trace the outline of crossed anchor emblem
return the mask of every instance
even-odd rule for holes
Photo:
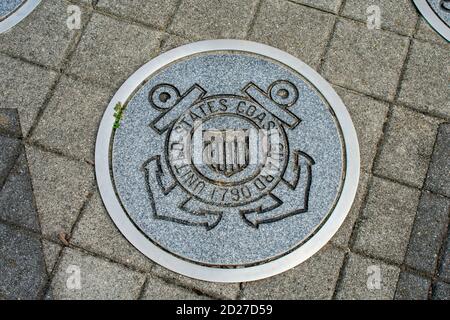
[[[241,91],[242,95],[224,95],[206,96],[207,92],[199,85],[195,84],[183,94],[173,85],[163,83],[156,86],[149,92],[149,103],[159,114],[149,123],[156,140],[164,144],[164,153],[154,155],[143,164],[144,177],[155,218],[191,226],[203,227],[210,230],[217,226],[225,214],[239,214],[245,223],[256,229],[262,224],[273,223],[308,211],[308,206],[314,161],[311,156],[300,150],[290,150],[287,131],[292,134],[298,130],[301,119],[289,109],[298,101],[299,91],[290,81],[280,80],[275,82],[265,91],[250,81]],[[176,199],[181,203],[174,203],[174,194]]]

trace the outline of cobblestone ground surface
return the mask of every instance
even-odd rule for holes
[[[450,299],[449,211],[450,203],[450,110],[448,84],[449,44],[439,37],[420,16],[410,0],[292,0],[111,0],[85,1],[44,0],[34,12],[10,31],[0,36],[0,299],[72,299],[76,298],[151,299]],[[358,194],[347,220],[330,243],[310,259],[292,270],[266,280],[239,284],[217,284],[198,281],[175,274],[151,262],[131,246],[113,225],[102,204],[94,178],[94,143],[100,119],[114,92],[141,65],[170,48],[196,40],[214,38],[240,38],[266,43],[291,53],[310,65],[333,84],[349,109],[357,130],[361,147],[362,173]],[[81,7],[82,22],[80,30],[70,30],[66,25],[68,5]],[[375,4],[381,8],[381,30],[368,30],[366,8]],[[81,273],[81,284],[69,279],[77,273],[77,266]],[[382,282],[373,281],[379,274]]]

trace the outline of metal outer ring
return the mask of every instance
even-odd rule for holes
[[[23,20],[25,18],[40,4],[41,0],[28,0],[22,5],[14,12],[4,20],[0,22],[0,34],[7,31]]]
[[[448,41],[450,41],[450,29],[441,19],[431,7],[426,0],[413,0],[415,5],[419,11],[426,20],[431,26],[435,30],[444,38]]]
[[[249,41],[222,39],[196,42],[173,49],[155,58],[136,71],[121,87],[113,97],[105,112],[101,121],[97,137],[95,153],[95,169],[98,186],[105,206],[115,224],[126,238],[141,252],[160,265],[180,274],[205,281],[220,282],[241,282],[252,281],[269,277],[286,271],[296,266],[310,257],[322,248],[338,230],[349,212],[357,190],[360,172],[360,162],[359,147],[356,132],[349,114],[341,99],[333,89],[317,72],[295,57],[281,50],[265,45]],[[180,259],[151,243],[133,224],[128,218],[121,206],[114,191],[109,169],[109,152],[114,120],[114,106],[119,102],[127,101],[132,92],[151,75],[165,65],[194,54],[220,50],[224,51],[231,50],[256,54],[277,60],[296,71],[303,76],[318,89],[331,106],[340,124],[345,144],[346,160],[345,179],[341,194],[332,213],[329,218],[317,232],[304,244],[296,250],[277,259],[261,265],[243,268],[229,269],[202,266]]]

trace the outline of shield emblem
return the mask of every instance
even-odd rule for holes
[[[203,161],[210,169],[227,177],[230,177],[248,167],[250,161],[249,150],[249,130],[205,130],[203,133]]]

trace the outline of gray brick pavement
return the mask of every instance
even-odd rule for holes
[[[226,283],[214,283],[202,281],[186,277],[182,275],[173,272],[156,264],[152,271],[153,274],[161,278],[178,285],[184,287],[192,288],[209,296],[220,299],[235,299],[238,297],[240,288],[239,284],[233,283],[230,284]]]
[[[333,15],[285,1],[281,0],[271,0],[269,1],[263,1],[254,22],[249,34],[249,39],[255,41],[260,42],[277,47],[300,58],[306,63],[317,69],[324,52],[333,27],[335,18]]]
[[[183,0],[177,10],[172,22],[168,28],[168,31],[190,39],[194,39],[198,40],[214,38],[245,38],[247,30],[252,20],[256,10],[257,0],[249,0],[245,1],[235,0],[212,0],[208,1],[196,0]]]
[[[1,176],[0,197],[0,295],[8,299],[38,299],[42,297],[48,276],[45,264],[46,260],[40,237],[40,226],[37,213],[34,204],[33,192],[23,142],[21,138],[21,130],[17,109],[0,109],[0,172]]]
[[[353,246],[356,250],[378,258],[385,259],[399,264],[403,262],[404,257],[412,228],[420,194],[419,190],[414,189],[400,184],[375,177],[369,191],[365,208],[362,213],[356,229],[356,233]]]
[[[166,28],[178,7],[179,1],[177,0],[99,0],[97,3],[97,9],[126,18],[138,21],[144,24],[157,28]]]
[[[74,158],[94,163],[94,149],[96,136],[101,117],[113,94],[113,90],[101,87],[95,84],[84,83],[79,80],[75,80],[64,75],[60,80],[31,137],[31,141],[51,150],[68,155]]]
[[[379,0],[375,1],[371,0],[346,0],[342,13],[343,16],[357,20],[366,23],[368,14],[367,12],[369,7],[374,5],[378,6],[382,15],[381,20],[381,27],[391,31],[406,35],[411,35],[414,33],[418,16],[417,12],[413,3],[409,0],[399,0],[395,1],[387,0]],[[374,12],[369,9],[369,13]]]
[[[107,87],[117,88],[139,67],[156,55],[160,42],[162,36],[161,32],[138,25],[128,23],[117,18],[112,18],[95,12],[78,45],[68,66],[68,73],[82,78],[91,82],[100,84]]]
[[[425,189],[450,197],[450,148],[448,147],[450,144],[450,123],[440,125],[433,153],[425,184]]]
[[[436,137],[439,122],[435,119],[415,112],[400,106],[394,106],[390,120],[384,135],[384,139],[375,168],[375,173],[394,180],[420,188],[423,186]]]
[[[2,71],[0,74],[0,90],[2,93],[2,98],[0,101],[0,108],[11,109],[17,109],[19,114],[22,131],[24,136],[26,136],[36,119],[39,112],[46,100],[57,77],[57,73],[55,72],[21,60],[10,57],[6,55],[0,54],[0,68]]]
[[[427,300],[431,284],[430,280],[417,275],[412,274],[407,272],[401,272],[396,291],[395,295],[395,299],[400,300]]]
[[[79,219],[73,231],[72,237],[70,241],[72,244],[126,265],[129,265],[145,271],[150,271],[154,264],[138,251],[126,240],[122,236],[110,218],[103,206],[99,193],[95,191],[95,194],[91,197],[83,210]]]
[[[323,67],[323,75],[332,83],[383,99],[392,100],[395,95],[402,68],[402,64],[406,57],[408,46],[408,38],[399,35],[394,33],[381,30],[368,30],[365,24],[344,19],[340,19],[337,23],[335,32],[325,59]]]
[[[436,267],[442,242],[445,237],[449,220],[448,216],[450,209],[450,200],[441,196],[426,192],[422,194],[411,235],[409,242],[409,246],[406,255],[405,264],[415,269],[432,275],[436,269]]]
[[[122,266],[84,253],[73,249],[65,249],[63,253],[51,284],[51,291],[55,299],[75,299],[79,300],[100,299],[112,299],[129,300],[138,298],[145,280],[145,275]],[[75,276],[80,275],[80,281],[79,286],[75,279],[68,284],[68,275]]]
[[[450,102],[448,98],[448,77],[444,71],[450,63],[450,58],[448,54],[448,49],[432,43],[419,41],[414,41],[412,47],[410,55],[406,64],[406,68],[403,80],[401,84],[398,100],[408,105],[417,110],[426,112],[443,118],[450,119]]]
[[[94,187],[94,183],[93,168],[88,164],[74,160],[71,160],[51,152],[44,151],[39,148],[30,146],[26,148],[31,174],[36,205],[38,211],[41,224],[42,234],[56,240],[61,232],[70,234],[73,226],[78,216],[80,211]]]
[[[67,14],[67,7],[69,2],[62,0],[54,0],[52,1],[44,1],[21,23],[9,31],[0,35],[1,46],[0,51],[52,68],[56,68],[61,66],[72,43],[79,34],[80,30],[71,30],[66,26]],[[87,17],[86,10],[83,10],[82,18]]]
[[[336,295],[336,299],[351,300],[359,299],[368,300],[372,299],[381,300],[388,300],[393,299],[395,295],[396,285],[399,277],[400,269],[395,266],[387,264],[379,260],[367,258],[360,255],[351,253],[348,257],[344,266],[339,284],[337,288]]]
[[[203,295],[200,295],[191,290],[177,286],[155,277],[150,276],[147,280],[147,284],[141,297],[141,299],[146,300],[205,300],[210,298]]]
[[[243,299],[330,299],[332,298],[339,271],[344,259],[344,252],[340,249],[327,246],[318,253],[297,267],[290,270],[282,274],[266,279],[244,284],[243,295]]]
[[[8,299],[37,299],[41,297],[47,280],[47,275],[45,267],[45,261],[42,252],[41,242],[38,237],[25,231],[4,224],[0,224],[0,259],[2,262],[0,265],[0,293]]]
[[[47,1],[12,32],[1,36],[0,68],[7,71],[0,76],[0,109],[18,109],[29,164],[35,201],[31,205],[24,201],[20,205],[37,211],[42,232],[36,231],[35,226],[26,224],[11,210],[0,219],[0,228],[16,230],[7,238],[36,239],[24,241],[23,252],[34,242],[41,250],[39,268],[47,268],[50,278],[33,277],[40,291],[48,285],[55,298],[149,298],[278,298],[289,299],[302,298],[449,299],[448,248],[443,202],[448,202],[447,139],[449,107],[444,64],[448,64],[447,45],[418,15],[408,1],[379,1],[382,15],[382,30],[367,30],[364,10],[370,1],[316,1],[302,0],[222,1],[206,5],[201,1],[189,0],[144,2],[138,11],[132,1]],[[115,89],[135,70],[160,52],[194,40],[219,37],[246,38],[270,44],[291,53],[317,69],[333,84],[347,105],[357,128],[361,149],[363,174],[357,199],[347,220],[332,242],[317,255],[294,269],[274,278],[246,284],[215,284],[190,279],[173,273],[144,259],[119,233],[107,216],[96,191],[93,176],[93,147],[98,119]],[[82,30],[70,31],[65,24],[66,6],[70,3],[82,3]],[[68,265],[81,266],[83,290],[71,290],[66,286]],[[381,289],[369,290],[367,266],[380,266],[382,281]],[[15,197],[14,187],[26,189],[27,182],[19,175],[8,185],[9,197]],[[21,136],[7,128],[9,115],[2,113],[0,127],[8,138]],[[58,242],[58,234],[62,231],[68,234],[69,248]],[[24,262],[26,268],[32,267],[32,263]],[[111,273],[117,281],[109,281]]]

